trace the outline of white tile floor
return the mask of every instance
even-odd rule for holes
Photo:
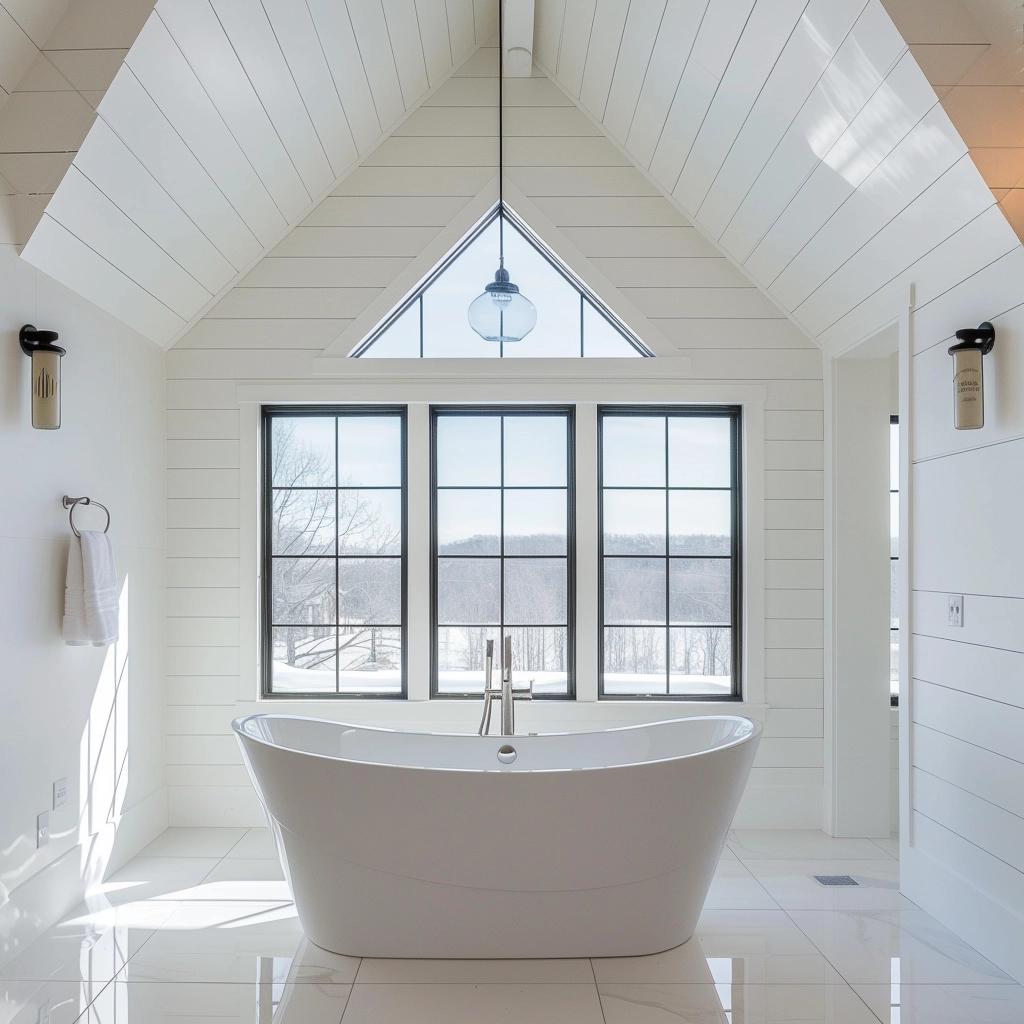
[[[474,961],[361,960],[325,952],[303,939],[270,838],[262,829],[171,829],[103,885],[100,892],[0,970],[0,1024],[165,1024],[170,1021],[203,1024],[607,1024],[998,1024],[1024,1023],[1024,989],[899,894],[893,845],[865,840],[833,840],[818,832],[732,832],[695,937],[687,944],[656,956],[596,960]],[[851,874],[862,884],[856,889],[824,889],[809,875]]]

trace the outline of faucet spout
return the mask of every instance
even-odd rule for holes
[[[501,684],[497,687],[492,687],[493,653],[494,640],[486,641],[485,674],[483,693],[484,704],[478,734],[482,736],[490,733],[491,710],[494,700],[501,700],[501,736],[511,736],[515,734],[514,711],[514,700],[533,699],[533,680],[531,679],[527,687],[517,691],[512,686],[512,645],[510,636],[505,636],[503,647],[502,672]]]
[[[502,665],[501,704],[501,734],[505,736],[514,735],[514,698],[512,684],[512,638],[507,634],[504,638]]]

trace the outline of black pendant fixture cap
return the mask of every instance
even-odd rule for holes
[[[518,294],[520,290],[518,286],[510,280],[510,276],[507,270],[503,266],[499,266],[495,274],[493,282],[489,283],[485,286],[485,291],[490,294],[506,294],[511,295]]]

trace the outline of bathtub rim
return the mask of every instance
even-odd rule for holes
[[[314,716],[259,712],[254,712],[232,719],[231,728],[240,741],[250,740],[264,746],[315,759],[353,765],[401,770],[466,774],[536,775],[547,774],[573,774],[601,772],[668,764],[723,751],[758,740],[763,732],[763,724],[747,716],[735,714],[678,716],[655,721],[576,731],[565,730],[521,735],[517,738],[590,736],[638,730],[685,721],[729,721],[746,723],[751,727],[749,732],[726,742],[691,752],[660,758],[586,767],[523,768],[504,764],[500,768],[459,767],[444,765],[406,765],[378,760],[366,760],[316,752],[273,742],[243,730],[245,724],[255,719],[278,719],[322,723],[345,729],[392,734],[481,740],[485,739],[513,741],[518,737],[482,736],[476,734],[399,729],[383,726],[358,725]]]

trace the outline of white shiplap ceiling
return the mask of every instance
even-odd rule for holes
[[[24,258],[161,344],[170,344],[237,276],[253,264],[437,85],[496,32],[496,3],[481,0],[159,0],[97,108],[98,115],[22,253]]]
[[[828,346],[860,305],[902,277],[914,263],[988,212],[995,202],[936,94],[879,0],[538,0],[536,58],[668,196],[797,323]],[[994,258],[1010,248],[1009,227],[1000,216],[989,232]]]
[[[51,34],[68,8],[69,0],[4,0],[0,5],[0,104],[4,103],[16,89],[42,50]]]
[[[0,213],[0,242],[22,244],[27,240],[93,122],[96,107],[153,6],[151,0],[0,0]]]
[[[1017,242],[920,64],[878,0],[527,0],[535,15],[533,58],[677,207],[803,329],[829,348],[847,341],[895,291],[907,288],[916,262],[947,250],[961,231],[996,258]],[[171,344],[419,104],[496,30],[496,0],[159,0],[99,105],[98,115],[23,252],[26,259],[162,344]],[[78,0],[93,5],[130,0]]]
[[[1024,5],[1018,0],[885,0],[886,6],[971,152],[971,156],[1019,237],[1024,238]]]

